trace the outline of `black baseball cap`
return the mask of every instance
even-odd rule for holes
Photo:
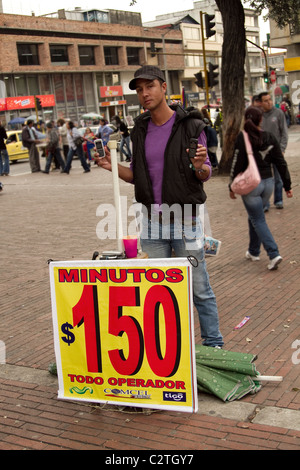
[[[129,83],[129,87],[132,91],[136,89],[136,80],[140,78],[143,79],[152,80],[157,79],[161,80],[165,83],[165,77],[163,72],[157,67],[149,65],[145,65],[140,68],[134,73],[134,77]]]

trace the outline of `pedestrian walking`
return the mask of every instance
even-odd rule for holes
[[[108,122],[104,119],[102,118],[99,120],[100,124],[100,125],[96,135],[98,136],[96,137],[102,139],[103,143],[104,146],[108,146],[108,143],[110,138],[110,134],[111,134],[114,132],[112,128],[108,125]]]
[[[122,154],[126,155],[125,156],[125,160],[130,163],[132,156],[130,145],[130,136],[128,128],[124,121],[121,121],[120,117],[116,115],[116,116],[113,117],[112,122],[114,125],[114,122],[119,131],[121,135],[120,149],[121,159],[122,161]]]
[[[67,134],[68,138],[69,150],[66,165],[62,173],[66,173],[69,174],[71,167],[72,162],[75,152],[78,156],[85,173],[90,172],[90,168],[86,161],[84,156],[82,144],[84,139],[81,136],[78,130],[75,125],[72,121],[68,121],[66,125],[68,132]]]
[[[177,257],[193,257],[196,262],[193,268],[193,298],[199,316],[203,345],[222,348],[223,339],[219,329],[219,320],[216,299],[210,284],[206,266],[204,248],[204,235],[199,213],[199,205],[204,204],[206,197],[202,184],[211,177],[211,165],[207,154],[206,143],[205,126],[198,111],[186,111],[179,105],[169,106],[166,101],[167,85],[162,71],[158,67],[146,65],[138,69],[129,84],[130,89],[136,90],[140,104],[146,111],[137,118],[131,134],[133,145],[133,155],[130,167],[118,164],[119,178],[134,184],[136,201],[142,204],[144,211],[141,236],[141,246],[150,258],[160,258],[171,257],[173,249]],[[190,138],[196,138],[198,142],[195,157],[190,159],[189,154]],[[168,223],[165,223],[165,216],[170,214],[170,208],[175,204],[184,211],[179,214],[169,217]],[[110,157],[99,159],[99,165],[111,171]],[[185,218],[185,210],[189,211],[189,216]]]
[[[0,120],[0,176],[4,175],[8,177],[10,170],[9,161],[9,157],[6,146],[5,141],[7,137],[6,131]]]
[[[52,160],[56,159],[56,160],[60,167],[62,172],[64,170],[65,166],[64,160],[63,160],[59,146],[59,136],[58,131],[54,128],[52,123],[48,122],[46,125],[47,131],[47,152],[48,152],[45,169],[42,173],[49,174],[50,169]]]
[[[272,99],[268,92],[261,92],[259,96],[260,101],[263,112],[262,129],[272,133],[280,144],[281,151],[284,155],[288,141],[288,130],[285,116],[281,109],[274,107]],[[276,166],[273,164],[274,180],[274,204],[277,209],[283,209],[283,197],[282,193],[283,183]],[[265,212],[270,208],[270,201],[266,201]]]
[[[213,169],[217,169],[218,167],[217,151],[218,143],[218,139],[216,130],[214,129],[207,118],[202,119],[207,125],[206,130],[208,155]]]
[[[63,120],[65,119],[58,119],[57,123],[59,135],[60,137],[60,145],[62,145],[62,148],[65,162],[67,161],[67,157],[69,149],[68,139],[67,134],[67,129],[66,122]]]
[[[268,269],[273,270],[277,269],[278,265],[282,260],[278,247],[268,226],[265,217],[264,208],[273,191],[274,185],[271,165],[275,165],[282,179],[287,197],[291,198],[293,194],[291,188],[291,180],[287,165],[278,142],[272,133],[264,131],[261,128],[263,113],[258,107],[251,106],[246,109],[245,116],[244,130],[248,133],[254,156],[261,178],[259,185],[248,194],[241,196],[248,215],[249,235],[249,246],[245,256],[252,261],[259,261],[260,250],[262,244],[267,253],[269,260]],[[233,161],[231,170],[230,183],[240,173],[246,170],[248,163],[248,158],[243,136],[240,132],[236,141]],[[231,190],[229,185],[231,198],[236,199],[235,194]]]

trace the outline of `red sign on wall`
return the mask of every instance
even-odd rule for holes
[[[4,98],[0,98],[0,111],[6,111],[7,109],[6,103],[6,99]]]
[[[101,86],[100,89],[100,97],[104,98],[111,97],[119,96],[123,96],[123,93],[122,86]]]
[[[35,108],[34,96],[22,96],[18,97],[10,97],[5,99],[6,103],[6,110],[10,110]],[[55,106],[55,100],[54,95],[36,95],[41,101],[42,107],[51,107]]]
[[[30,108],[34,108],[35,106],[34,100],[34,96],[23,96],[19,97],[12,97],[6,98],[7,110],[25,109]]]

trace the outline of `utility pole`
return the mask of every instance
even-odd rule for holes
[[[205,41],[204,34],[203,17],[203,13],[204,12],[200,11],[200,18],[201,34],[202,40],[203,58],[204,66],[205,82],[206,98],[208,109],[209,114],[210,114],[209,101],[209,94],[208,77],[206,63]]]

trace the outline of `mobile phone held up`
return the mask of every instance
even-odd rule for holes
[[[189,149],[189,157],[190,159],[195,157],[198,145],[198,139],[194,138],[190,138]]]
[[[96,139],[94,142],[96,149],[97,153],[98,153],[100,158],[101,158],[105,157],[105,153],[102,139]]]

